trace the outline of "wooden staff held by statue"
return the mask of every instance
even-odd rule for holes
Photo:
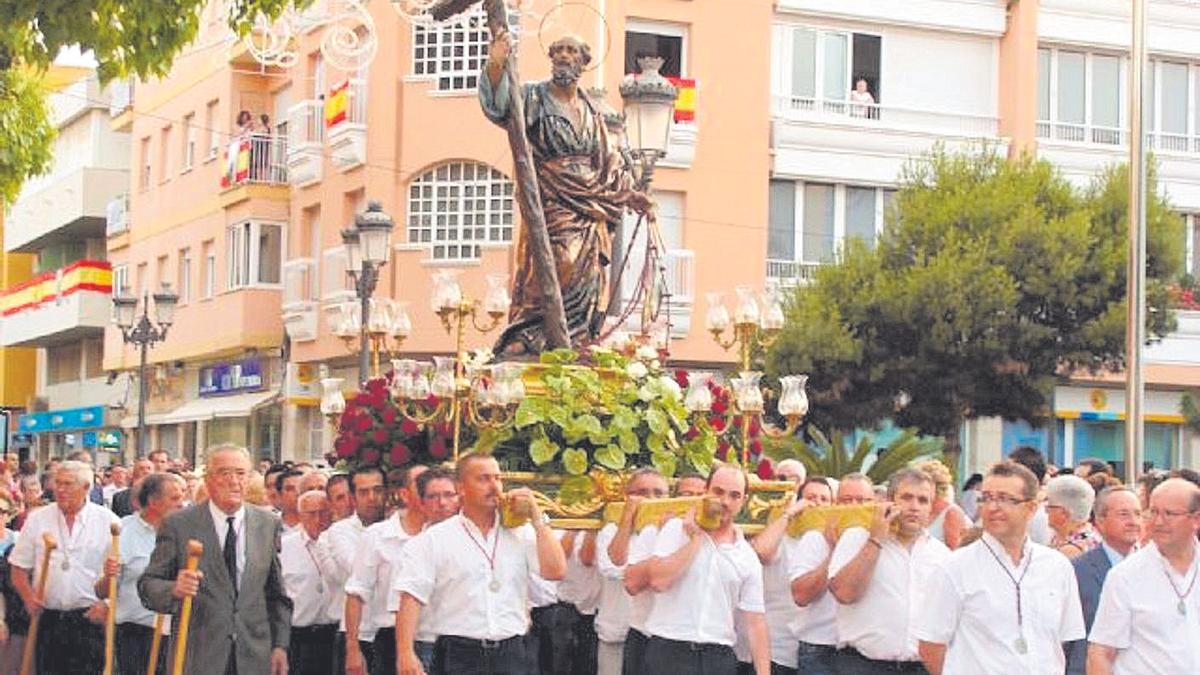
[[[108,606],[105,631],[105,650],[104,675],[112,675],[113,669],[116,621],[117,585],[117,574],[114,573],[108,577]],[[111,540],[110,559],[119,560],[119,545],[120,527],[119,523],[113,522],[110,527]]]
[[[38,627],[41,614],[40,610],[32,616],[25,644],[20,671],[21,675],[30,675],[33,668],[34,656],[36,649]],[[44,600],[48,576],[50,569],[50,560],[52,552],[57,546],[55,539],[50,533],[43,533],[44,550],[40,568],[40,572],[36,592],[39,600]]]
[[[192,607],[193,595],[187,595],[183,599],[178,625],[175,634],[175,648],[174,663],[172,671],[172,675],[183,675],[189,625]],[[189,540],[187,547],[188,551],[186,570],[190,572],[196,572],[203,552],[203,544],[196,540]]]

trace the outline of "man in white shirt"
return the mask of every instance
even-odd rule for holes
[[[283,471],[275,475],[274,482],[281,519],[285,534],[297,529],[300,525],[297,503],[300,492],[300,482],[304,475],[303,471],[289,466]]]
[[[289,652],[289,675],[323,675],[333,671],[337,628],[337,622],[331,619],[331,601],[334,591],[326,581],[314,551],[320,536],[331,525],[331,514],[325,492],[315,490],[301,494],[297,501],[298,528],[282,536],[280,558],[285,590],[294,603]]]
[[[455,515],[459,509],[459,499],[454,472],[439,466],[420,473],[415,480],[416,494],[426,521],[426,527],[443,521]],[[414,649],[421,664],[427,673],[432,671],[434,641],[437,636],[432,631],[438,598],[434,597],[423,610],[418,621],[414,643]],[[391,587],[387,591],[388,606],[394,630],[399,607],[400,593],[395,584],[398,577],[393,570]],[[393,667],[400,661],[397,653]]]
[[[737,673],[737,661],[733,648],[736,638],[735,619],[739,616],[745,623],[753,664],[758,675],[770,675],[769,645],[764,613],[761,562],[733,520],[744,506],[748,496],[748,477],[738,467],[723,465],[715,468],[708,478],[708,498],[719,501],[721,512],[720,524],[711,532],[705,532],[696,523],[694,511],[682,519],[674,519],[665,524],[656,541],[649,572],[651,587],[658,595],[646,623],[651,636],[644,658],[645,672],[681,675],[699,675],[713,673]]]
[[[357,641],[347,643],[345,670],[347,675],[378,675],[395,672],[395,618],[388,607],[393,572],[405,544],[424,529],[426,520],[419,501],[415,496],[415,479],[429,468],[423,465],[412,465],[396,473],[401,498],[408,507],[365,529],[359,552],[345,586],[346,597],[344,615],[347,626],[358,626]],[[369,662],[357,645],[366,642],[372,645]]]
[[[622,675],[639,675],[645,672],[645,651],[649,642],[650,634],[646,624],[650,613],[653,608],[656,594],[650,586],[650,570],[659,529],[658,525],[647,525],[630,541],[623,583],[624,588],[630,596],[629,627],[626,637],[622,659]]]
[[[1044,674],[1060,675],[1065,669],[1064,644],[1085,634],[1074,570],[1065,555],[1029,540],[1026,529],[1037,507],[1038,481],[1031,471],[1013,461],[994,463],[985,476],[979,501],[985,534],[979,540],[954,552],[931,576],[925,592],[926,601],[914,624],[920,655],[932,675],[967,673],[983,675]]]
[[[137,582],[146,569],[155,546],[157,531],[167,516],[183,508],[185,483],[181,477],[168,473],[155,473],[147,476],[138,484],[136,499],[141,506],[138,512],[122,519],[119,546],[119,558],[106,560],[105,573],[93,587],[99,598],[106,598],[108,593],[108,580],[114,575],[118,577],[117,590],[115,652],[117,672],[139,673],[147,669],[151,645],[153,640],[156,614],[143,605],[137,592]],[[166,669],[165,650],[160,650],[157,669]]]
[[[519,489],[503,496],[499,465],[490,455],[465,454],[456,465],[462,513],[429,528],[405,546],[393,586],[401,592],[397,621],[398,670],[401,675],[418,675],[424,672],[414,648],[419,617],[426,606],[436,599],[432,631],[436,636],[433,675],[502,675],[523,672],[528,663],[523,641],[528,628],[528,586],[531,573],[553,580],[562,580],[566,567],[565,554],[528,489]],[[528,509],[534,536],[532,540],[500,525],[501,498],[516,500],[516,505]]]
[[[844,646],[835,659],[838,675],[869,675],[880,672],[925,673],[911,625],[928,587],[928,579],[938,565],[949,557],[949,549],[926,531],[931,516],[936,487],[929,474],[907,467],[891,475],[887,491],[889,503],[878,505],[869,531],[860,527],[848,528],[839,539],[829,565],[829,592],[837,602],[836,619],[839,637]]]
[[[638,504],[644,499],[659,499],[668,497],[669,490],[666,480],[654,468],[642,468],[634,472],[627,481],[625,488],[625,508],[619,523],[608,523],[598,533],[596,543],[596,565],[601,577],[601,593],[595,623],[598,641],[597,654],[597,675],[620,675],[626,636],[630,627],[630,597],[622,584],[634,533],[633,528]]]
[[[793,600],[787,575],[788,564],[786,553],[782,545],[788,525],[792,519],[810,505],[827,504],[831,502],[831,492],[826,481],[817,475],[808,481],[805,466],[794,460],[785,460],[776,468],[776,479],[793,481],[796,487],[795,499],[787,508],[782,517],[769,524],[754,538],[752,545],[763,566],[765,616],[769,634],[772,673],[778,675],[794,675],[798,667],[797,636],[793,629],[800,610]],[[740,661],[749,656],[738,653]],[[747,643],[739,633],[739,643]]]
[[[348,640],[357,642],[359,626],[355,626],[349,631],[344,621],[345,585],[352,571],[355,558],[361,553],[360,545],[366,528],[383,519],[387,499],[386,476],[378,466],[360,466],[351,472],[349,480],[354,514],[333,524],[322,534],[314,551],[327,581],[333,590],[331,605],[334,609],[332,618],[339,623],[338,645],[335,649],[335,673],[343,673]],[[368,643],[358,648],[365,648],[364,655],[371,651],[372,646]]]
[[[1197,537],[1200,526],[1200,488],[1183,479],[1168,479],[1151,492],[1149,513],[1150,543],[1114,567],[1107,576],[1089,643],[1087,671],[1091,675],[1134,675],[1164,673],[1200,673],[1200,590],[1194,585],[1200,570]]]
[[[786,576],[790,583],[792,599],[801,608],[790,627],[798,639],[798,671],[815,675],[831,675],[835,672],[834,661],[839,642],[836,621],[836,603],[828,592],[828,570],[831,555],[839,533],[830,525],[822,531],[814,530],[805,533],[798,539],[788,539],[783,546],[788,565]],[[874,501],[874,488],[869,478],[859,472],[843,476],[836,487],[837,503],[847,505],[868,503]],[[814,485],[812,499],[819,502],[821,491]]]
[[[70,675],[99,672],[102,668],[104,642],[103,625],[106,615],[106,604],[98,599],[94,591],[95,582],[101,576],[111,543],[111,525],[118,520],[112,512],[87,500],[94,474],[89,465],[76,461],[64,461],[56,468],[52,484],[55,502],[30,513],[10,556],[13,584],[30,616],[41,613],[34,671],[41,675]],[[57,546],[51,553],[45,594],[40,597],[34,589],[40,574],[40,564],[45,548],[43,536],[46,532],[52,536]]]

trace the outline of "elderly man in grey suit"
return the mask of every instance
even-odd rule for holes
[[[292,604],[284,589],[278,555],[281,527],[279,519],[261,508],[243,505],[243,495],[251,468],[250,456],[243,447],[224,445],[209,449],[205,478],[209,499],[168,517],[160,528],[152,558],[138,584],[139,595],[146,606],[159,613],[176,613],[183,597],[194,597],[184,672],[197,675],[286,675]],[[199,540],[204,548],[197,572],[185,570],[188,540]]]
[[[1072,561],[1075,571],[1086,628],[1090,634],[1105,579],[1110,569],[1132,552],[1142,533],[1142,522],[1140,502],[1135,492],[1125,487],[1109,487],[1100,491],[1096,498],[1094,506],[1094,526],[1103,539],[1102,545],[1077,557]],[[1066,651],[1067,659],[1067,673],[1071,675],[1084,675],[1086,670],[1087,640],[1078,640],[1068,644]]]

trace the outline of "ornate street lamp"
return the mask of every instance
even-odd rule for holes
[[[346,250],[348,265],[347,271],[354,283],[356,296],[359,301],[358,331],[359,335],[359,381],[364,384],[369,377],[372,348],[371,335],[371,299],[376,289],[380,268],[387,263],[390,253],[390,235],[394,227],[394,220],[383,211],[379,201],[370,201],[366,211],[355,216],[353,225],[341,233]],[[342,313],[347,314],[345,307]]]
[[[677,88],[658,72],[664,62],[663,58],[655,56],[644,56],[637,60],[642,74],[626,76],[618,88],[625,105],[626,146],[635,166],[639,189],[644,189],[649,185],[656,162],[666,154],[677,95]]]
[[[128,294],[128,288],[122,288],[113,300],[113,321],[120,328],[124,343],[136,345],[140,350],[138,418],[137,423],[137,457],[146,457],[148,450],[148,439],[145,426],[145,407],[148,391],[146,374],[149,347],[164,340],[173,321],[174,310],[179,296],[171,290],[169,284],[164,282],[159,292],[152,294],[143,294],[141,317],[137,316],[138,299]],[[149,315],[150,297],[154,300],[154,322]]]

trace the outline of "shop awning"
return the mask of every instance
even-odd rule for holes
[[[218,397],[204,398],[192,400],[167,413],[147,414],[146,419],[147,425],[165,425],[207,420],[217,418],[226,418],[247,417],[257,409],[275,402],[279,396],[278,391],[267,391]],[[124,417],[120,424],[126,428],[137,428],[137,416]]]

